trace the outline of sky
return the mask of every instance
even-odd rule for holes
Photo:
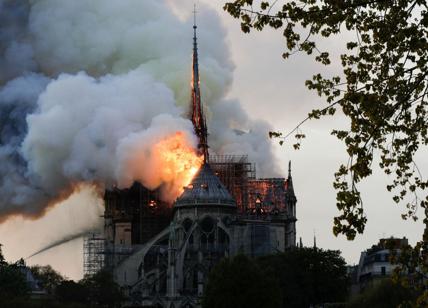
[[[306,136],[302,143],[302,147],[299,151],[292,150],[293,138],[287,140],[283,146],[275,145],[275,153],[285,177],[289,159],[292,161],[293,182],[297,198],[297,238],[301,237],[304,245],[313,245],[314,234],[318,247],[341,250],[348,264],[358,263],[361,251],[369,248],[383,237],[407,237],[412,244],[419,240],[423,230],[421,219],[417,222],[401,220],[401,215],[404,211],[404,206],[396,206],[386,188],[388,177],[374,164],[374,174],[360,185],[364,206],[368,220],[364,234],[358,235],[354,241],[349,241],[343,236],[335,237],[332,232],[333,219],[338,213],[335,203],[335,192],[332,185],[336,171],[340,164],[348,161],[344,145],[329,133],[334,128],[346,126],[346,120],[339,115],[334,118],[328,118],[306,122],[300,129]],[[340,66],[322,67],[303,54],[294,56],[285,61],[281,57],[285,44],[280,32],[269,29],[260,32],[254,31],[249,34],[241,33],[239,22],[221,9],[225,1],[203,1],[217,11],[227,30],[227,34],[235,67],[233,84],[228,96],[232,98],[239,98],[244,107],[253,118],[261,118],[267,120],[276,130],[287,133],[297,125],[313,109],[325,106],[325,101],[305,87],[304,82],[318,72],[331,73],[339,70]],[[337,55],[343,47],[341,38],[330,40],[324,44],[331,47],[331,53]],[[422,153],[418,153],[418,162],[423,175],[428,172],[428,159]]]
[[[293,139],[286,140],[283,146],[273,144],[274,154],[280,168],[280,175],[286,176],[288,161],[292,160],[292,172],[295,191],[297,198],[297,239],[302,238],[303,245],[312,246],[315,235],[318,247],[341,250],[344,257],[349,264],[357,263],[362,250],[369,248],[383,237],[406,237],[413,243],[418,240],[423,230],[422,222],[403,221],[400,216],[405,209],[393,203],[391,196],[386,190],[388,179],[374,163],[374,174],[359,186],[361,191],[368,220],[364,234],[358,235],[354,241],[349,241],[343,236],[335,237],[332,232],[333,217],[338,214],[335,204],[335,192],[332,186],[334,173],[340,164],[347,161],[346,153],[343,145],[329,134],[333,128],[346,127],[347,121],[340,114],[334,117],[305,123],[301,130],[306,136],[299,151],[292,150]],[[261,32],[241,33],[239,23],[221,9],[225,1],[213,0],[201,0],[196,2],[198,6],[209,7],[216,12],[223,26],[226,44],[230,50],[231,61],[233,65],[233,82],[229,85],[226,98],[239,101],[252,119],[264,119],[276,130],[286,133],[295,127],[312,109],[324,106],[325,102],[314,93],[306,89],[303,82],[322,69],[328,74],[340,70],[338,66],[333,65],[327,68],[321,67],[312,60],[303,55],[296,55],[285,61],[281,57],[284,45],[280,32],[267,29]],[[40,219],[36,220],[13,218],[0,225],[0,241],[4,246],[3,250],[9,261],[28,256],[61,235],[73,234],[89,225],[98,228],[102,228],[102,205],[92,192],[84,190],[81,194],[73,197],[57,206]],[[83,240],[80,238],[50,250],[26,261],[30,264],[50,264],[69,278],[78,279],[82,276],[83,252]],[[184,21],[192,17],[193,1],[177,1],[169,0],[170,9]],[[337,38],[325,43],[336,56],[341,51],[342,38]],[[428,169],[428,161],[422,153],[418,154],[418,164],[424,175]],[[198,51],[203,55],[205,46],[201,37]],[[199,29],[202,33],[211,31],[199,25]],[[203,87],[204,80],[200,80]]]

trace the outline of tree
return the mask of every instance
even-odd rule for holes
[[[85,277],[77,283],[73,281],[69,280],[62,281],[57,287],[55,293],[58,300],[62,303],[78,303],[93,307],[120,307],[121,302],[123,301],[123,297],[119,287],[114,281],[110,272],[106,271],[100,271],[94,275]]]
[[[28,286],[25,278],[23,274],[20,270],[18,266],[14,264],[8,264],[5,260],[0,246],[0,303],[15,298],[22,297],[26,297],[28,290]]]
[[[219,308],[226,307],[245,308],[243,307],[263,308],[280,307],[281,297],[278,282],[265,273],[254,261],[243,255],[239,255],[231,259],[224,259],[218,263],[209,275],[208,281],[204,293],[202,303],[202,308]]]
[[[52,308],[67,307],[71,308],[94,307],[120,307],[123,297],[120,288],[114,281],[111,273],[104,271],[99,272],[95,275],[86,277],[78,282],[70,280],[66,280],[57,272],[49,266],[41,266],[37,265],[33,266],[29,269],[25,266],[25,262],[22,258],[14,264],[8,264],[5,260],[2,253],[0,244],[0,307],[17,307]],[[23,272],[24,269],[32,271],[33,276],[43,285],[41,286],[55,296],[42,299],[33,300],[28,295],[29,288]]]
[[[346,263],[340,255],[340,251],[326,250],[315,248],[299,248],[286,251],[283,253],[259,258],[257,262],[261,268],[266,269],[271,276],[276,278],[280,282],[280,286],[283,302],[281,307],[307,307],[321,305],[324,303],[344,302],[348,295],[349,285],[349,281],[346,270]]]
[[[402,215],[403,219],[411,218],[417,220],[416,212],[419,207],[423,209],[425,229],[421,240],[413,247],[410,271],[420,271],[425,277],[428,270],[428,195],[426,191],[428,180],[424,179],[415,161],[415,155],[421,147],[426,148],[428,141],[428,38],[428,6],[426,0],[327,0],[259,1],[257,5],[251,0],[234,0],[225,4],[224,9],[234,17],[240,19],[242,32],[248,33],[253,29],[262,31],[265,27],[282,30],[286,48],[282,58],[287,59],[297,52],[303,52],[326,66],[337,60],[343,68],[340,75],[327,78],[318,73],[305,83],[309,90],[314,90],[326,100],[326,105],[313,111],[292,131],[287,134],[271,132],[270,137],[281,138],[280,143],[294,132],[297,139],[296,148],[300,145],[299,140],[305,137],[298,128],[307,120],[335,114],[338,109],[350,121],[348,130],[332,130],[332,134],[345,143],[349,157],[348,162],[341,165],[336,173],[333,185],[337,192],[336,204],[340,214],[334,218],[334,235],[343,234],[349,239],[354,239],[357,233],[363,232],[367,220],[357,183],[371,175],[373,162],[378,162],[381,169],[389,176],[390,182],[385,188],[393,194],[393,202],[405,204],[406,208]],[[327,50],[320,50],[319,44],[323,39],[344,34],[353,35],[353,39],[342,40],[345,51],[338,59],[332,59]]]
[[[56,287],[63,281],[64,281],[64,277],[59,273],[53,269],[50,265],[45,266],[35,265],[36,266],[31,266],[30,269],[35,279],[39,281],[41,287],[45,290],[50,294],[54,293]]]
[[[0,266],[3,266],[7,264],[3,255],[2,250],[2,244],[0,244]]]
[[[357,184],[372,173],[372,164],[375,158],[385,173],[393,175],[387,189],[394,192],[393,200],[398,203],[405,202],[407,207],[403,217],[417,219],[415,209],[419,206],[425,209],[425,217],[428,213],[428,196],[422,191],[428,187],[428,181],[422,178],[414,158],[415,154],[421,145],[426,146],[428,142],[427,94],[428,90],[428,42],[427,38],[428,24],[427,0],[330,0],[260,1],[257,6],[252,0],[235,0],[225,4],[224,8],[234,17],[240,19],[242,31],[248,33],[253,29],[262,30],[266,27],[282,30],[286,45],[283,56],[285,60],[300,50],[324,65],[330,65],[332,60],[329,52],[318,48],[319,42],[326,38],[343,33],[353,34],[354,38],[344,43],[345,52],[336,60],[341,63],[343,70],[340,75],[325,79],[320,72],[305,82],[307,87],[326,99],[326,107],[311,111],[307,119],[317,119],[322,116],[334,115],[338,108],[350,120],[350,128],[346,130],[333,130],[332,134],[345,143],[349,158],[348,162],[340,166],[335,176],[334,186],[337,191],[337,206],[341,214],[334,219],[334,234],[345,234],[350,239],[363,232],[367,219],[364,212]],[[298,128],[286,135],[272,131],[271,137],[286,138]],[[304,138],[304,134],[296,133],[296,139]],[[428,239],[428,228],[423,239]]]
[[[351,308],[368,307],[378,308],[401,307],[412,307],[411,303],[415,300],[416,294],[408,289],[403,287],[399,284],[394,283],[389,279],[384,279],[372,288],[368,288],[361,294],[350,300],[347,307]]]
[[[87,288],[81,284],[75,282],[71,280],[64,280],[56,287],[55,294],[57,299],[62,303],[74,303],[89,304],[89,293]]]
[[[103,270],[105,271],[100,271],[95,274],[91,276],[88,276],[81,280],[79,283],[87,289],[89,302],[104,307],[119,307],[121,302],[123,301],[123,296],[119,286],[114,280],[112,275],[110,272]]]

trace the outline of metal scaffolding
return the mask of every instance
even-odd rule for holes
[[[161,200],[159,190],[150,190],[136,181],[130,188],[124,189],[119,189],[115,188],[110,190],[106,190],[104,195],[105,209],[104,217],[106,226],[108,230],[106,236],[109,243],[115,243],[115,235],[116,233],[115,224],[119,222],[127,222],[131,223],[131,230],[132,244],[143,244],[167,227],[171,219],[172,211],[172,205]]]
[[[255,164],[248,161],[248,155],[217,155],[215,156],[210,156],[209,164],[215,173],[233,196],[236,201],[239,211],[245,211],[248,197],[248,181],[256,178],[256,171]]]
[[[92,275],[96,273],[101,270],[104,266],[105,254],[104,256],[105,244],[105,239],[98,232],[94,232],[88,234],[84,239],[84,275]]]

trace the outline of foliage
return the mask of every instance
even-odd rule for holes
[[[78,282],[70,280],[63,280],[53,289],[55,297],[53,298],[48,297],[43,299],[31,299],[21,294],[12,298],[11,297],[4,299],[0,298],[0,307],[8,307],[43,308],[83,308],[90,307],[94,308],[103,307],[120,307],[122,297],[118,286],[112,281],[110,273],[104,273],[85,278]]]
[[[2,252],[2,244],[0,244],[0,266],[4,266],[6,263],[5,259]]]
[[[89,299],[89,293],[86,287],[79,283],[77,283],[71,280],[65,280],[60,283],[56,288],[56,292],[55,293],[56,297],[60,302],[65,303],[88,303]]]
[[[401,307],[412,307],[412,303],[416,296],[413,292],[399,284],[394,283],[389,279],[384,279],[376,284],[375,286],[368,288],[361,294],[349,301],[347,307],[351,308],[368,307],[378,308]]]
[[[41,287],[45,290],[50,294],[54,293],[55,289],[64,279],[64,277],[50,266],[49,265],[45,266],[35,265],[30,267],[30,269],[35,279],[39,281]]]
[[[269,274],[277,279],[280,283],[281,292],[283,299],[282,307],[308,307],[318,305],[325,303],[344,302],[348,294],[349,281],[346,271],[346,263],[340,255],[340,251],[326,250],[315,248],[299,248],[289,250],[284,253],[270,256],[262,257],[258,260],[259,266],[267,270]]]
[[[428,283],[426,274],[428,271],[426,258],[425,260],[427,246],[422,246],[420,241],[413,248],[409,245],[403,247],[398,251],[391,249],[391,262],[397,265],[394,269],[392,277],[394,282],[397,283],[406,288],[411,289],[419,295],[415,302],[418,307],[428,307]]]
[[[1,244],[0,246],[0,305],[2,300],[3,301],[19,297],[24,297],[27,295],[28,287],[26,280],[23,273],[21,272],[19,267],[15,264],[8,264],[5,260],[1,250]]]
[[[123,296],[117,283],[115,282],[111,273],[107,271],[99,271],[99,272],[91,276],[86,277],[79,282],[83,286],[87,289],[89,302],[105,307],[119,307],[121,302],[123,301]]]
[[[111,273],[106,271],[102,271],[92,276],[88,276],[78,282],[70,280],[66,280],[50,266],[43,266],[35,265],[30,268],[33,275],[39,282],[44,289],[54,296],[47,297],[42,299],[31,299],[28,295],[29,287],[23,274],[21,269],[25,268],[25,262],[21,259],[15,264],[8,264],[5,260],[2,253],[0,244],[0,307],[57,308],[62,307],[66,308],[101,307],[120,307],[123,300],[123,296],[119,287],[114,281]]]
[[[392,175],[387,189],[394,192],[393,200],[397,203],[404,202],[407,208],[402,218],[416,218],[416,207],[428,208],[428,196],[418,197],[428,185],[422,177],[414,160],[415,154],[420,147],[428,143],[427,99],[428,83],[427,77],[428,47],[427,33],[428,25],[427,0],[327,0],[263,1],[255,3],[251,0],[235,0],[225,4],[224,8],[234,17],[240,19],[242,31],[248,33],[253,29],[262,30],[266,27],[281,29],[286,43],[285,59],[297,52],[303,52],[322,64],[329,65],[334,61],[342,65],[343,70],[341,75],[325,78],[319,72],[306,82],[307,87],[326,99],[327,105],[310,113],[307,118],[315,119],[334,114],[338,108],[351,122],[348,130],[333,130],[332,134],[345,143],[349,157],[348,163],[340,166],[335,176],[334,186],[337,191],[337,206],[341,214],[334,219],[334,234],[345,234],[350,239],[363,232],[366,220],[357,184],[372,173],[372,164],[375,158],[386,174]],[[328,51],[319,49],[320,42],[338,34],[347,34],[340,37],[346,51],[337,59],[332,59]],[[280,133],[274,133],[273,137],[285,137]]]
[[[18,298],[2,300],[0,302],[1,307],[10,308],[8,307],[19,308],[88,308],[88,305],[79,304],[75,303],[67,303],[54,301],[50,299],[34,299],[18,297]]]
[[[202,308],[216,308],[229,307],[242,308],[246,307],[261,308],[280,307],[281,300],[278,282],[265,273],[254,261],[243,255],[239,255],[231,259],[223,259],[210,273],[204,293],[202,304]]]
[[[333,129],[331,133],[345,144],[349,157],[348,162],[338,167],[333,185],[337,192],[337,207],[340,213],[334,220],[333,231],[335,235],[344,234],[349,239],[354,239],[357,233],[363,233],[367,221],[358,187],[358,183],[372,174],[373,162],[377,162],[389,179],[386,189],[394,194],[392,198],[395,203],[404,203],[406,208],[402,215],[403,219],[417,219],[417,208],[423,208],[425,229],[422,238],[414,248],[409,247],[403,257],[398,260],[401,264],[397,271],[412,273],[417,279],[408,285],[427,290],[428,256],[428,180],[424,179],[415,161],[415,153],[428,144],[428,38],[428,5],[426,0],[321,0],[267,1],[233,0],[225,4],[224,9],[234,17],[240,19],[242,32],[248,33],[253,29],[261,31],[266,27],[281,30],[286,44],[282,58],[286,59],[298,52],[303,52],[325,66],[334,63],[342,65],[342,74],[328,78],[318,73],[305,83],[308,89],[315,91],[328,102],[323,108],[314,110],[293,130],[287,134],[276,132],[269,134],[273,138],[280,138],[281,142],[295,132],[298,143],[294,147],[299,148],[301,139],[305,137],[300,131],[300,126],[307,120],[335,114],[339,109],[349,121],[349,128],[342,130]],[[332,58],[327,49],[322,51],[320,45],[336,35],[336,43],[343,43],[340,58]],[[418,300],[428,305],[428,291]],[[335,44],[336,51],[341,48]]]
[[[89,305],[92,307],[119,307],[123,299],[123,297],[119,287],[114,281],[110,272],[105,271],[101,271],[92,276],[88,276],[76,283],[76,282],[69,280],[63,281],[56,287],[56,296],[59,301],[65,303],[79,303]]]
[[[28,289],[28,287],[24,276],[16,265],[4,265],[0,267],[0,298],[13,298],[22,296],[26,296]]]

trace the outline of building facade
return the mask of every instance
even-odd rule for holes
[[[383,279],[391,277],[394,269],[397,265],[391,263],[390,258],[392,254],[399,255],[402,248],[408,246],[408,240],[406,237],[402,238],[391,238],[380,239],[378,243],[365,251],[361,252],[359,263],[354,270],[353,274],[354,278],[353,285],[354,293],[358,293],[369,287],[373,287],[377,283]]]
[[[294,203],[288,203],[283,208],[266,204],[262,199],[274,193],[275,186],[267,193],[261,191],[254,207],[247,211],[239,211],[235,200],[226,187],[215,174],[209,163],[205,163],[173,205],[170,225],[143,245],[135,247],[135,251],[112,266],[115,279],[126,291],[131,303],[137,305],[167,307],[198,307],[202,296],[209,272],[221,259],[242,253],[253,257],[281,252],[290,247],[295,246],[295,196],[290,194],[291,190],[286,191],[282,190],[283,198]],[[122,231],[122,223],[117,223],[115,228]],[[285,182],[291,183],[291,175]],[[265,202],[271,202],[268,197]],[[274,179],[274,183],[280,180]]]

